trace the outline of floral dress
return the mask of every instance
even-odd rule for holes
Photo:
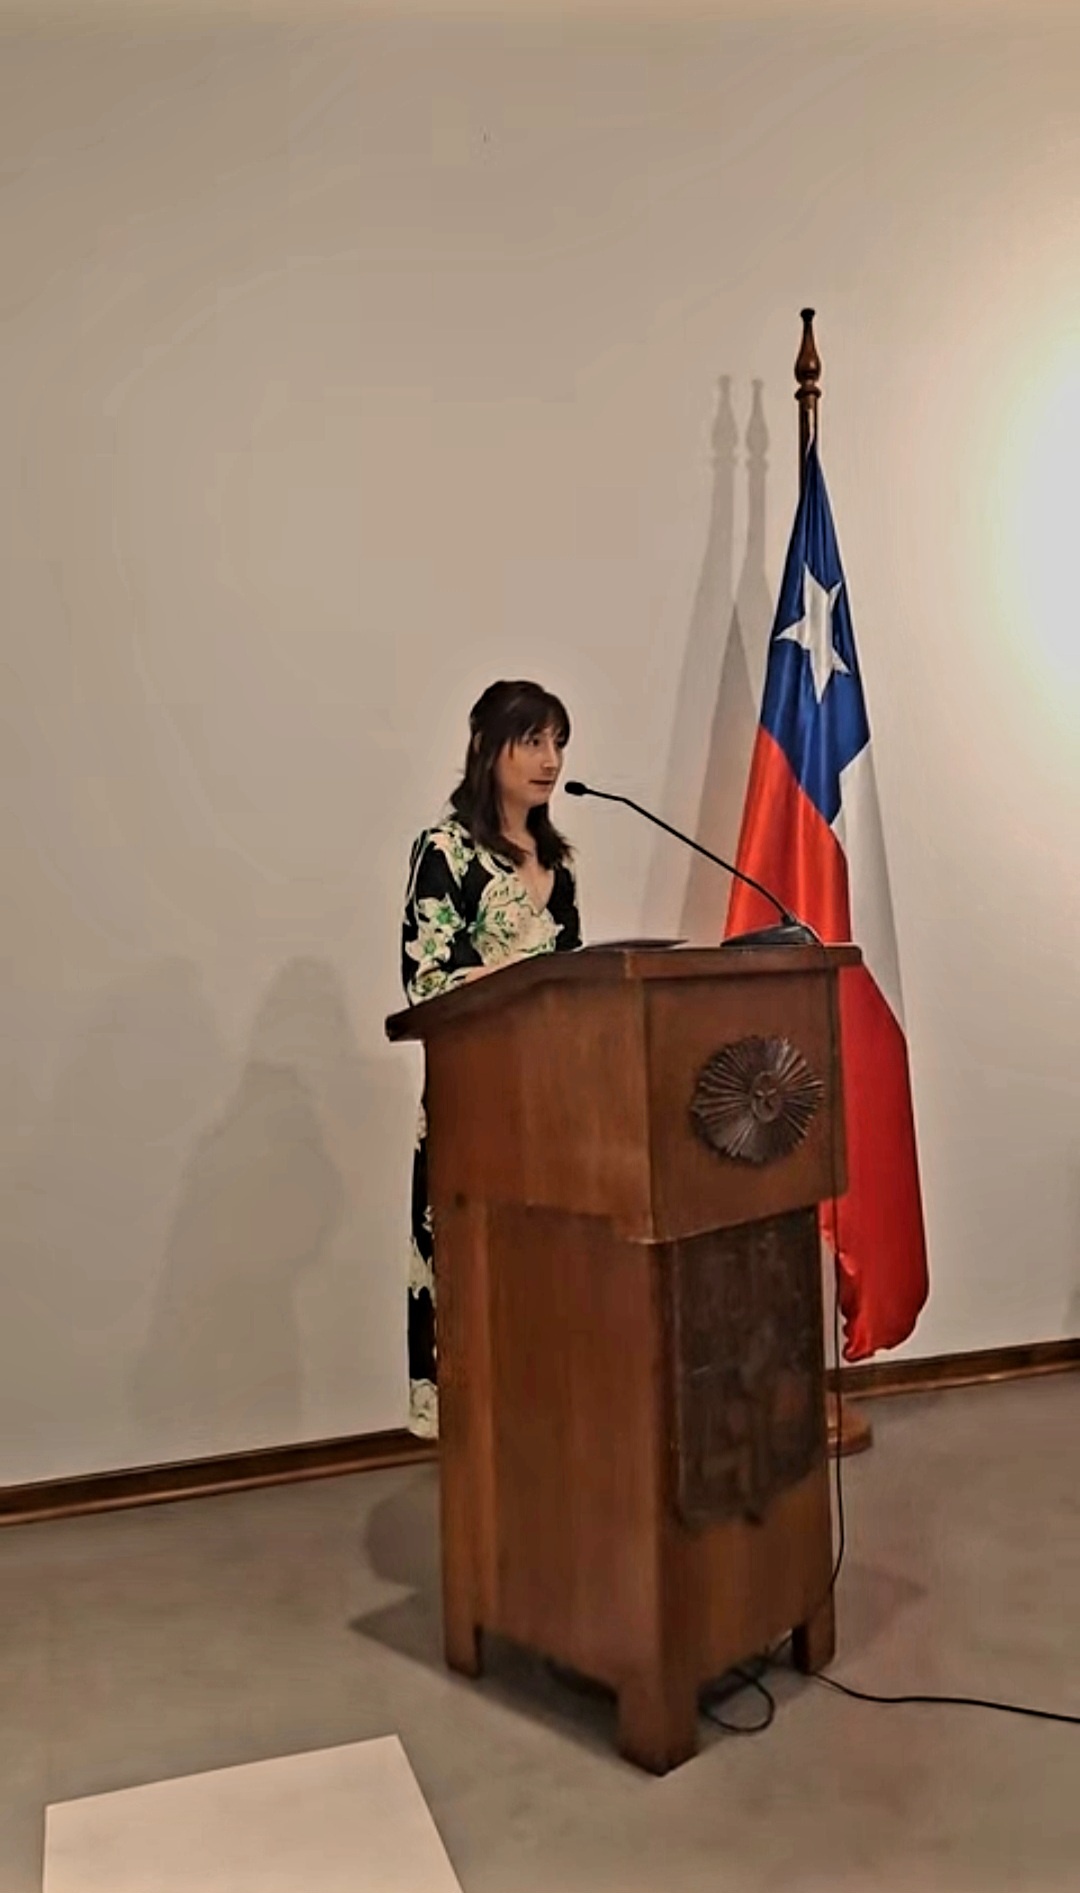
[[[546,907],[539,908],[511,863],[475,845],[463,825],[452,816],[421,835],[413,846],[402,933],[402,978],[408,1002],[418,1003],[461,985],[472,968],[503,966],[524,958],[577,948],[581,943],[574,877],[568,865],[559,865]],[[408,1305],[408,1341],[410,1392],[409,1430],[420,1437],[435,1438],[438,1432],[436,1360],[434,1250],[427,1182],[426,1118],[421,1106],[412,1182],[412,1231]]]

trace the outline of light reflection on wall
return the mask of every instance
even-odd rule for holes
[[[1080,677],[1080,569],[1076,560],[1080,538],[1080,334],[1076,332],[1039,371],[1038,379],[1007,408],[1000,443],[1002,462],[996,484],[995,531],[991,551],[996,567],[1000,625],[1014,645],[1018,671],[1055,717],[1066,718],[1075,737]]]

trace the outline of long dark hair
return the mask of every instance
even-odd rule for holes
[[[534,683],[520,680],[495,682],[479,697],[470,714],[470,741],[462,779],[450,798],[452,807],[475,844],[519,865],[526,855],[501,832],[501,815],[494,768],[505,747],[550,730],[561,748],[569,741],[571,726],[566,708],[556,696]],[[535,842],[539,864],[549,871],[568,860],[571,852],[568,842],[554,827],[546,804],[531,809],[526,823]]]

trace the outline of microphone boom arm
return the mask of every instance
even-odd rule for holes
[[[730,874],[748,884],[774,907],[780,916],[786,944],[821,944],[814,930],[787,909],[774,894],[744,870],[738,868],[626,796],[595,789],[575,781],[565,783],[565,792],[572,795],[593,797],[624,805]],[[724,944],[757,944],[760,936],[752,934],[730,940]],[[759,943],[769,944],[768,935],[775,930],[766,930]],[[782,929],[775,929],[778,936]]]

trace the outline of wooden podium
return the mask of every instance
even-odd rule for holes
[[[860,959],[856,948],[590,950],[529,960],[391,1018],[389,1038],[424,1041],[436,1255],[444,1637],[449,1666],[478,1675],[484,1630],[518,1642],[616,1691],[621,1752],[659,1774],[694,1754],[701,1686],[793,1631],[795,1663],[809,1671],[830,1660],[834,1646],[820,1267],[815,1204],[845,1187],[836,970]]]

